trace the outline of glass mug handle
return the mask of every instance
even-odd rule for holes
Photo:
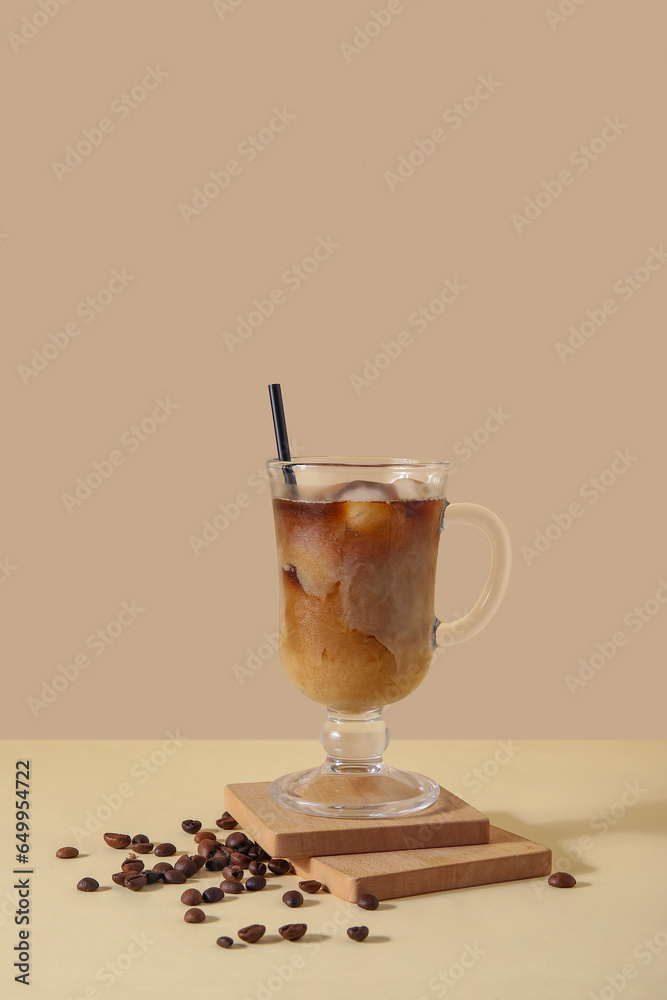
[[[443,529],[455,524],[469,525],[480,529],[489,543],[490,561],[487,578],[482,591],[474,606],[467,614],[452,622],[443,622],[436,618],[435,627],[435,639],[437,646],[445,646],[471,638],[480,632],[488,623],[498,609],[507,587],[511,564],[511,544],[508,530],[498,516],[483,506],[466,502],[455,502],[446,504],[443,514]]]

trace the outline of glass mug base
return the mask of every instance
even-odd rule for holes
[[[440,787],[436,782],[423,775],[389,766],[383,761],[382,754],[389,742],[388,731],[379,708],[360,713],[345,713],[330,709],[320,734],[320,742],[327,755],[324,763],[319,767],[285,775],[275,780],[269,788],[271,798],[280,805],[298,812],[316,816],[346,818],[388,818],[414,813],[431,806],[440,796]]]
[[[319,767],[285,775],[275,780],[270,787],[270,796],[281,806],[310,815],[324,817],[377,819],[408,815],[423,810],[437,801],[440,795],[440,785],[423,775],[388,766],[382,762],[363,764],[340,763],[328,760]]]

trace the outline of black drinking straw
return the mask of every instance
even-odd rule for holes
[[[276,383],[268,385],[278,454],[280,461],[291,462],[291,457],[288,436],[284,412],[281,388],[280,384]],[[295,484],[296,478],[293,469],[284,466],[283,471],[286,483]]]

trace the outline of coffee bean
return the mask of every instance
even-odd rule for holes
[[[136,859],[126,859],[121,865],[121,869],[127,872],[132,871],[139,872],[143,870],[145,866],[143,861]]]
[[[230,855],[229,859],[231,864],[240,866],[246,870],[249,866],[250,862],[250,858],[246,855],[239,852],[233,851]]]
[[[214,840],[205,839],[198,844],[197,854],[205,859],[205,860],[216,852],[216,844]]]
[[[216,902],[224,898],[224,892],[221,888],[214,886],[206,889],[202,894],[202,898],[205,903],[209,903]]]
[[[223,856],[217,857],[212,855],[205,863],[206,868],[211,871],[222,871],[226,864],[226,860]]]
[[[167,842],[156,845],[154,849],[154,854],[159,857],[163,857],[170,856],[176,853],[176,847],[172,844]]]
[[[236,865],[223,867],[222,872],[225,878],[230,880],[239,881],[243,878],[243,867]]]
[[[116,849],[125,849],[130,845],[131,841],[130,835],[113,833],[105,833],[103,836],[104,840],[109,847]]]
[[[201,830],[194,835],[194,841],[198,844],[205,840],[210,840],[215,842],[217,839],[215,832],[206,830]]]
[[[132,837],[132,844],[141,843],[148,843],[149,839],[146,835],[140,834]]]
[[[188,878],[195,874],[197,870],[195,863],[186,855],[182,855],[174,864],[174,869]]]
[[[300,939],[307,932],[307,925],[304,923],[282,925],[278,930],[281,936],[287,940],[294,941]]]
[[[139,854],[147,854],[152,852],[154,848],[154,844],[149,842],[139,842],[132,845],[135,852]]]
[[[233,943],[233,938],[226,936],[222,936],[216,939],[216,944],[219,946],[226,949],[232,947]]]
[[[196,820],[188,819],[183,821],[181,825],[184,832],[191,834],[196,834],[200,830],[202,825],[200,821]]]
[[[374,910],[378,908],[379,902],[376,896],[370,893],[368,893],[359,897],[357,901],[358,906],[367,910]]]
[[[171,884],[184,884],[187,880],[186,875],[182,871],[175,869],[165,872],[164,877],[164,882]]]
[[[247,878],[245,883],[247,891],[258,891],[262,889],[266,886],[266,879],[261,876],[254,876]]]
[[[147,878],[143,873],[137,874],[132,873],[126,876],[125,883],[125,887],[133,891],[137,891],[143,888],[147,883]]]
[[[254,943],[261,939],[266,931],[266,926],[259,924],[252,924],[238,930],[237,933],[238,937],[243,941],[247,943]]]
[[[194,907],[187,910],[184,915],[184,919],[186,922],[195,923],[203,922],[206,918],[205,913],[199,908]]]
[[[194,855],[189,857],[195,866],[195,870],[198,871],[204,866],[206,858],[198,855]]]
[[[261,856],[263,852],[261,848],[256,844],[252,844],[245,852],[248,857],[254,860],[258,860]]]
[[[77,857],[79,853],[78,849],[73,847],[64,847],[56,850],[56,857],[63,859],[67,859]]]
[[[146,878],[148,884],[153,884],[164,880],[164,871],[160,870],[152,869],[145,869],[142,873]]]
[[[313,894],[317,892],[321,887],[321,883],[315,880],[305,880],[298,883],[300,889],[307,893]]]
[[[563,872],[556,872],[549,877],[548,884],[555,887],[572,887],[576,885],[576,879],[571,874]]]
[[[322,884],[321,888],[323,892],[328,893],[330,893],[329,887],[324,884]]]
[[[295,890],[284,893],[281,900],[289,907],[298,907],[302,905],[304,898],[302,894]]]
[[[198,889],[190,888],[184,891],[181,896],[180,899],[182,903],[188,906],[196,906],[202,902],[202,896]]]
[[[125,877],[126,879],[128,872],[121,871],[116,873],[112,874],[112,879],[115,884],[122,886],[124,886],[125,882]]]
[[[216,825],[220,828],[229,830],[233,829],[238,825],[236,820],[228,813],[230,812],[225,811],[220,818],[216,821]]]
[[[255,860],[249,864],[248,869],[251,875],[258,876],[264,876],[266,873],[266,865],[262,862]]]
[[[97,890],[99,888],[99,884],[97,880],[91,877],[85,877],[80,880],[77,884],[77,890],[88,892]]]
[[[152,871],[160,871],[165,872],[173,869],[173,865],[167,862],[160,862],[155,864]]]
[[[241,882],[233,880],[227,880],[227,879],[220,882],[219,887],[227,894],[239,894],[243,892],[245,888]]]
[[[361,942],[361,941],[365,940],[369,933],[368,927],[363,925],[355,926],[347,928],[347,934],[352,940]]]
[[[282,875],[287,874],[290,870],[290,864],[288,860],[274,858],[268,862],[268,869],[273,873],[277,875]]]
[[[244,848],[250,846],[251,842],[242,832],[238,831],[228,835],[225,841],[225,846],[233,850],[239,850]]]

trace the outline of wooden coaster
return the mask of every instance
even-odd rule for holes
[[[364,893],[372,893],[379,899],[388,899],[438,891],[549,875],[551,871],[551,850],[534,842],[491,826],[489,844],[441,847],[427,849],[319,857],[289,858],[299,876],[320,881],[336,896],[354,902]]]
[[[412,816],[383,819],[358,819],[320,818],[306,815],[281,807],[272,800],[268,791],[270,782],[228,784],[224,790],[225,807],[249,835],[274,857],[318,857],[334,855],[364,854],[368,852],[403,851],[419,848],[467,844],[483,844],[489,840],[489,820],[476,809],[445,789],[441,789],[440,799],[432,806]]]

